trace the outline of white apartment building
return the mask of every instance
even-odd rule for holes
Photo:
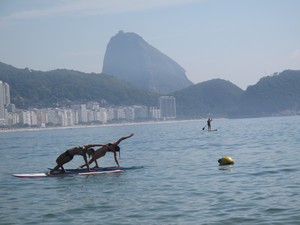
[[[159,106],[162,120],[163,119],[175,119],[176,117],[176,101],[175,97],[171,96],[161,96],[159,99]]]
[[[5,109],[9,104],[10,106],[10,87],[6,82],[0,81],[0,125],[3,125],[7,123],[6,119],[7,115],[7,111]]]
[[[149,110],[149,117],[150,119],[154,119],[156,120],[160,119],[160,117],[161,113],[159,108],[155,107],[150,107]]]

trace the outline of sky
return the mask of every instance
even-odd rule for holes
[[[0,0],[0,61],[18,68],[29,68],[35,70],[47,71],[57,69],[69,69],[89,73],[101,73],[106,47],[110,39],[120,31],[136,33],[151,45],[174,60],[185,69],[188,78],[195,84],[217,78],[227,80],[245,90],[250,85],[255,85],[261,78],[287,69],[300,70],[300,0],[147,0],[14,0]]]

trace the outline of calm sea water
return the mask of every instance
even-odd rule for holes
[[[217,132],[201,131],[206,121],[173,122],[175,123],[95,127],[91,128],[26,131],[0,133],[1,148],[0,183],[0,224],[169,224],[300,224],[300,117],[269,118],[225,120],[213,120],[212,127],[217,128]],[[12,173],[46,172],[47,168],[54,166],[56,157],[68,148],[89,143],[105,143],[114,141],[133,132],[136,136],[121,142],[121,166],[143,166],[142,169],[125,171],[124,173],[52,178],[22,179],[11,176]],[[230,155],[235,161],[235,165],[230,167],[219,167],[217,161],[220,157]],[[113,155],[109,153],[99,161],[101,166],[115,166]],[[75,156],[72,162],[66,164],[65,168],[75,168],[84,162],[81,157]]]

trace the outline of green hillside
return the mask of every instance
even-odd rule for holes
[[[230,82],[220,79],[216,79],[208,81],[197,84],[176,92],[172,93],[176,98],[177,108],[177,113],[179,117],[190,118],[195,118],[211,116],[218,117],[226,117],[231,115],[229,114],[237,109],[237,105],[239,98],[243,95],[243,90],[238,87]]]
[[[248,87],[241,99],[239,106],[239,110],[236,115],[241,115],[245,117],[252,116],[259,116],[282,115],[297,114],[300,110],[300,71],[292,70],[286,70],[278,74],[277,73],[272,76],[264,77],[256,84]]]
[[[39,108],[46,107],[63,106],[68,103],[84,103],[88,101],[99,101],[103,99],[107,100],[109,103],[117,105],[131,105],[135,104],[152,105],[157,105],[157,101],[158,95],[140,90],[125,82],[121,81],[110,75],[102,74],[90,74],[69,70],[55,70],[47,72],[28,70],[30,69],[18,69],[0,62],[0,80],[9,83],[11,90],[11,102],[15,104],[19,108],[37,107]]]

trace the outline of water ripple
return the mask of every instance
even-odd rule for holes
[[[1,142],[2,162],[0,166],[0,224],[131,224],[216,224],[299,224],[300,218],[299,186],[300,180],[299,150],[300,117],[228,120],[214,120],[213,126],[218,127],[218,132],[202,132],[204,121],[196,121],[176,123],[105,127],[35,132],[9,132],[0,136]],[[56,157],[67,148],[93,142],[109,142],[131,132],[135,133],[134,137],[121,143],[122,152],[121,165],[126,166],[143,165],[142,169],[127,171],[123,173],[84,177],[80,176],[45,179],[18,179],[11,176],[12,173],[31,172],[43,172],[54,165]],[[219,167],[217,160],[227,154],[235,160],[234,166]],[[99,161],[102,166],[113,166],[114,161],[111,153]],[[73,161],[67,164],[66,168],[74,168],[83,163],[82,157],[74,157]]]

